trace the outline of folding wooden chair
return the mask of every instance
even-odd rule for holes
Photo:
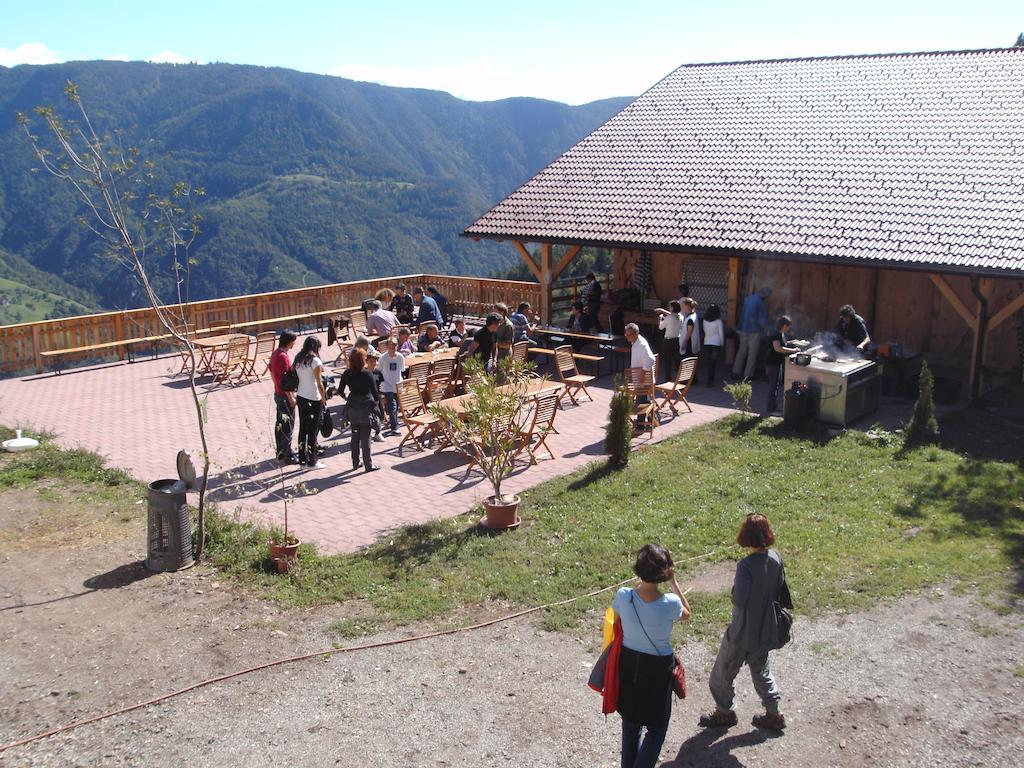
[[[432,374],[427,377],[422,391],[424,400],[426,404],[436,403],[446,398],[448,395],[450,383],[450,375],[442,373],[440,374]]]
[[[625,372],[625,383],[634,403],[633,414],[636,419],[644,419],[647,431],[653,436],[653,430],[658,422],[658,408],[655,398],[655,371],[641,368],[627,368]]]
[[[592,401],[594,400],[587,389],[586,385],[595,379],[594,375],[581,375],[577,368],[571,345],[563,345],[555,348],[555,364],[561,381],[565,386],[565,392],[569,397],[574,405],[580,405],[576,394],[581,390]]]
[[[249,351],[250,337],[241,335],[231,339],[227,344],[225,357],[215,362],[215,381],[220,382],[226,381],[233,386],[237,385],[245,374],[249,361]],[[232,375],[236,371],[240,372],[233,379]]]
[[[354,346],[355,341],[351,329],[350,322],[341,318],[332,321],[334,329],[335,340],[335,344],[338,350],[338,356],[335,360],[335,364],[339,363],[350,351]]]
[[[430,374],[431,362],[429,359],[422,359],[408,365],[407,369],[407,381],[416,381],[421,390],[425,386],[427,378]]]
[[[366,322],[367,317],[365,311],[357,310],[350,313],[349,318],[349,324],[352,330],[352,333],[357,337],[360,335],[367,335]]]
[[[455,357],[448,356],[434,361],[432,367],[432,376],[443,375],[447,377],[450,385],[455,377],[456,365],[457,361]]]
[[[208,323],[207,329],[210,335],[213,336],[223,334],[229,332],[231,328],[231,324],[226,321],[215,321]]]
[[[662,409],[668,406],[674,414],[678,415],[677,402],[681,401],[692,414],[692,410],[686,398],[692,384],[696,379],[698,357],[688,357],[681,361],[674,381],[663,384],[655,385],[656,392],[663,395],[658,409]]]
[[[552,459],[556,458],[546,442],[548,435],[557,432],[554,427],[554,420],[558,410],[560,394],[556,389],[539,395],[534,398],[532,419],[528,428],[520,431],[520,441],[519,454],[525,450],[529,455],[531,465],[537,464],[536,451],[542,448],[548,452]]]
[[[513,362],[526,363],[530,344],[528,341],[521,341],[513,344],[511,354]]]
[[[258,333],[250,350],[251,354],[247,361],[246,367],[242,374],[246,377],[250,377],[258,381],[268,372],[271,356],[275,348],[277,340],[277,334],[274,330]]]
[[[403,455],[403,447],[410,439],[421,450],[428,450],[422,441],[436,432],[439,419],[427,412],[420,389],[416,381],[411,379],[400,382],[397,387],[397,397],[399,410],[407,432],[398,446],[399,457]]]

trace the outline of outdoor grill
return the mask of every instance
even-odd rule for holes
[[[877,363],[867,360],[838,360],[824,359],[822,354],[812,354],[810,362],[805,365],[796,365],[793,355],[787,359],[785,366],[784,387],[788,391],[796,381],[802,383],[808,387],[812,411],[817,419],[823,423],[844,427],[862,416],[877,410],[880,395],[881,373]]]

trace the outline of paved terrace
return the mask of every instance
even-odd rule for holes
[[[174,375],[180,364],[176,355],[151,361],[76,369],[59,376],[48,374],[0,381],[0,423],[54,432],[59,445],[94,450],[142,481],[175,476],[175,456],[180,449],[198,451],[199,440],[186,377]],[[289,524],[302,540],[314,542],[323,553],[347,552],[366,546],[394,528],[465,513],[490,494],[489,485],[478,471],[465,478],[466,458],[452,450],[437,454],[406,447],[404,458],[397,455],[398,437],[372,444],[375,462],[385,469],[375,473],[351,472],[348,432],[326,439],[325,470],[286,467],[284,483],[294,500],[289,506]],[[235,387],[206,385],[209,441],[212,461],[210,496],[224,512],[237,509],[243,519],[280,523],[283,516],[280,475],[273,459],[273,419],[272,384],[267,376],[262,382]],[[596,401],[574,406],[567,399],[555,423],[560,432],[547,440],[557,459],[541,458],[537,466],[522,466],[503,484],[503,491],[519,492],[557,476],[567,474],[601,456],[612,378],[604,375],[590,389]],[[665,419],[652,438],[636,438],[634,445],[656,442],[731,413],[731,402],[719,387],[693,386],[690,399],[694,412]],[[755,387],[755,404],[763,400],[763,384]],[[337,398],[330,403],[333,411],[342,401]]]

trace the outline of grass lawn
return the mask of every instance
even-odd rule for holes
[[[651,540],[669,545],[677,560],[712,552],[711,557],[687,564],[688,572],[742,556],[733,543],[741,517],[752,510],[766,513],[774,523],[799,613],[855,609],[943,582],[978,591],[998,605],[1008,606],[1019,590],[1016,573],[1024,557],[1024,477],[1021,473],[1024,427],[983,411],[972,411],[945,424],[944,445],[902,453],[894,435],[873,439],[858,431],[830,439],[823,433],[798,438],[785,434],[778,421],[742,421],[736,417],[698,429],[634,455],[627,470],[611,471],[599,464],[525,493],[522,529],[498,536],[481,535],[474,527],[475,514],[408,528],[358,554],[321,557],[304,547],[298,569],[284,578],[268,571],[264,533],[215,516],[208,540],[213,562],[274,599],[297,606],[346,601],[352,615],[337,624],[339,634],[352,635],[418,620],[466,622],[468,617],[554,601],[628,578],[635,548]],[[729,619],[728,593],[690,595],[696,612],[690,630],[711,638]],[[610,602],[609,594],[551,612],[546,620],[549,627],[574,626],[588,609]]]

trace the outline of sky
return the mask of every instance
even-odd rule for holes
[[[164,62],[223,62],[281,67],[392,85],[438,89],[474,101],[525,95],[576,104],[609,97],[639,94],[683,63],[844,54],[1007,47],[1024,31],[1024,0],[778,0],[774,2],[746,0],[633,0],[632,6],[621,0],[515,0],[511,2],[420,0],[415,2],[326,0],[176,0],[166,3],[93,0],[0,0],[0,67],[94,59],[142,60]]]

